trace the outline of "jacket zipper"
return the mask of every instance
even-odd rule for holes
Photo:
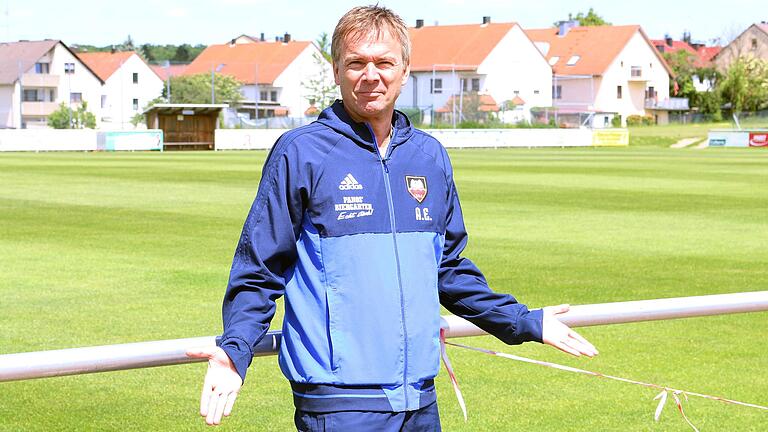
[[[381,164],[387,198],[391,227],[396,264],[397,278],[400,296],[401,316],[404,340],[404,359],[403,382],[403,390],[406,410],[408,406],[408,394],[407,390],[408,384],[407,380],[408,358],[408,337],[405,313],[404,297],[399,256],[397,242],[395,216],[388,166],[387,161],[393,146],[392,142],[389,143],[386,154],[384,158],[380,154],[376,137],[370,125],[367,122],[366,125],[373,138],[375,152]],[[391,142],[394,138],[395,134],[393,128]]]

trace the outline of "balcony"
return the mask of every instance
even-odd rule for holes
[[[689,98],[669,98],[662,100],[658,100],[655,98],[645,99],[645,108],[654,110],[677,111],[689,111]]]
[[[30,73],[22,75],[22,86],[25,87],[44,88],[48,88],[52,87],[54,88],[59,86],[60,77],[59,75],[45,74],[33,74]]]
[[[58,108],[58,105],[54,102],[22,102],[22,112],[23,116],[48,116]]]
[[[630,74],[629,81],[648,81],[648,79],[645,75],[642,67],[640,66],[632,66],[631,69]]]

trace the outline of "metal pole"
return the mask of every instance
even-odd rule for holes
[[[215,104],[215,94],[214,77],[215,75],[214,66],[212,63],[211,68],[211,104]]]
[[[188,358],[185,353],[188,348],[215,346],[216,336],[205,337],[80,348],[0,355],[0,382],[160,366],[199,362],[204,360]],[[614,324],[748,312],[768,311],[768,291],[753,292],[598,304],[572,306],[569,312],[558,317],[560,321],[572,327]],[[486,335],[484,331],[464,319],[454,316],[443,316],[441,324],[448,338]],[[269,332],[254,350],[254,356],[264,356],[277,353],[280,341],[280,331]]]

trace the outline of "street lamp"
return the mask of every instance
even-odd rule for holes
[[[211,73],[211,104],[215,104],[215,73],[220,71],[225,65],[224,63],[220,64],[214,68],[212,64]]]

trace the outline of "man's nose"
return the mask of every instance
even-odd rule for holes
[[[379,74],[378,70],[373,62],[368,62],[365,67],[363,75],[363,79],[367,81],[375,81],[379,79]]]

